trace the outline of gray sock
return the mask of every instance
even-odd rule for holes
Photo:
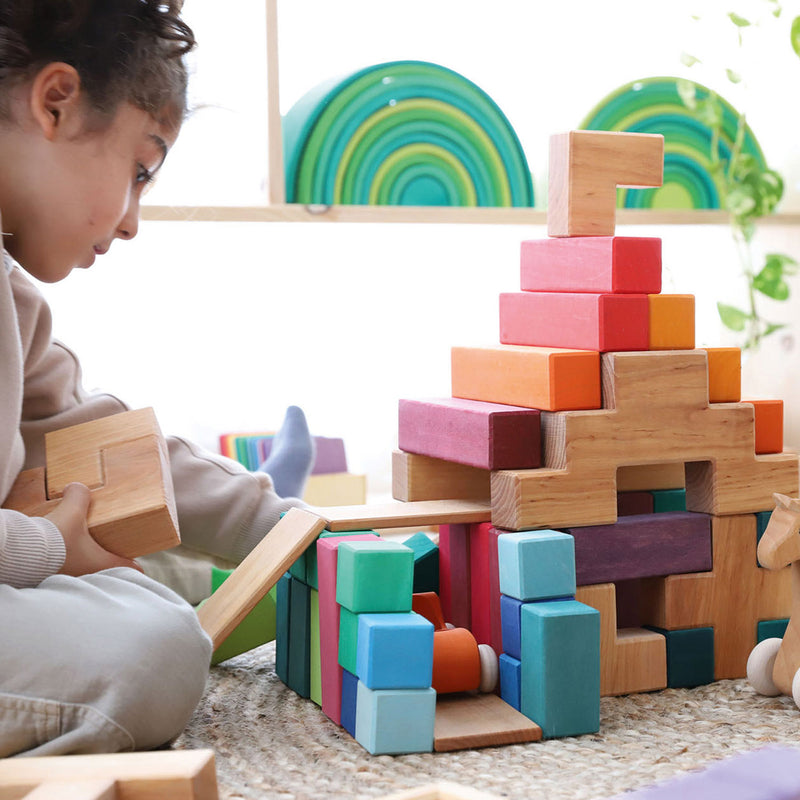
[[[315,445],[302,410],[296,406],[290,406],[287,410],[282,426],[274,438],[270,452],[266,460],[259,466],[259,471],[269,474],[273,481],[276,493],[281,497],[294,497],[301,498],[308,478],[311,473],[315,458]]]

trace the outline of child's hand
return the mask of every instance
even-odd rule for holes
[[[121,566],[142,569],[133,561],[105,550],[89,533],[87,519],[90,497],[89,489],[82,484],[74,483],[65,487],[63,498],[58,505],[46,518],[55,524],[64,539],[66,550],[66,559],[59,573],[75,576],[79,576]]]

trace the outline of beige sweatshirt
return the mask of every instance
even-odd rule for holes
[[[125,410],[126,406],[116,397],[106,394],[88,394],[82,389],[80,366],[73,352],[52,338],[50,310],[40,292],[7,257],[0,269],[0,505],[4,501],[20,470],[44,465],[44,433]],[[281,513],[301,503],[298,499],[281,499],[275,494],[269,475],[249,472],[233,461],[211,454],[180,438],[170,437],[168,443],[182,542],[191,548],[238,563],[278,521]],[[19,587],[32,587],[60,569],[66,556],[63,540],[56,527],[45,518],[30,518],[10,510],[0,510],[0,582]]]

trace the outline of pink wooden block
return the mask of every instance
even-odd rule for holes
[[[646,294],[608,294],[529,292],[500,294],[500,342],[504,344],[583,349],[604,352],[647,350],[649,346],[649,300]]]
[[[503,652],[502,635],[502,624],[500,602],[501,595],[499,581],[498,537],[508,531],[491,527],[489,531],[489,551],[488,555],[489,583],[490,644],[498,655]]]
[[[490,532],[492,528],[491,523],[481,523],[469,526],[470,546],[471,625],[468,627],[479,644],[490,644],[492,639],[491,589],[490,568]]]
[[[540,410],[456,398],[421,400],[399,400],[399,446],[401,450],[489,470],[538,468],[541,464]]]
[[[367,541],[379,538],[374,532],[353,535],[324,537],[317,540],[317,551],[321,673],[322,710],[336,724],[341,725],[342,670],[338,662],[340,609],[336,601],[336,585],[338,546],[341,542]]]
[[[440,601],[445,620],[459,627],[470,628],[471,624],[470,608],[471,604],[470,589],[470,554],[469,525],[461,524],[451,524],[439,526]]]
[[[521,242],[521,289],[528,291],[608,293],[621,294],[657,294],[661,292],[662,258],[661,242],[660,238],[600,236],[588,237],[554,238]]]

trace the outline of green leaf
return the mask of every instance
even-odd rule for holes
[[[791,32],[790,34],[792,47],[795,53],[800,57],[800,15],[793,20],[791,27]]]
[[[728,79],[731,83],[736,84],[740,83],[742,79],[740,75],[734,71],[730,69],[726,69],[726,74]]]
[[[783,323],[778,324],[776,323],[769,323],[765,329],[763,335],[764,337],[769,335],[777,331],[787,327],[787,324]]]
[[[700,62],[700,60],[685,51],[681,53],[680,59],[682,64],[687,67],[691,67]]]
[[[745,328],[746,324],[749,319],[749,315],[745,312],[735,307],[718,302],[717,305],[719,315],[722,322],[728,329],[738,332],[742,332]]]
[[[768,253],[765,258],[765,265],[764,269],[770,269],[775,271],[779,271],[784,275],[791,276],[797,274],[798,270],[798,262],[792,257],[786,254],[774,253]]]
[[[748,27],[751,25],[750,21],[734,12],[729,12],[728,16],[731,21],[735,25],[740,28]]]

